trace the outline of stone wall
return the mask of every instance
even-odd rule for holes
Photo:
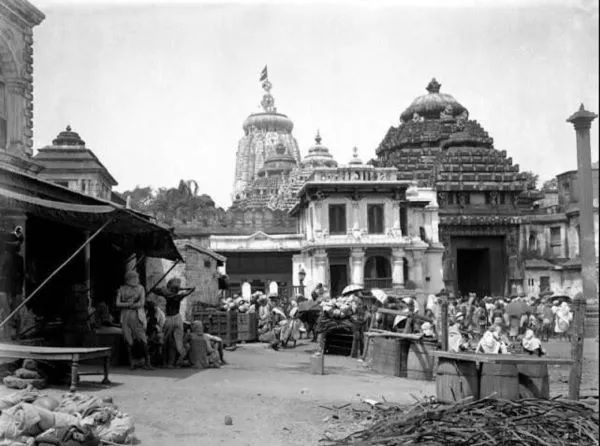
[[[211,305],[218,305],[217,257],[206,252],[201,248],[195,247],[189,240],[177,240],[176,244],[186,263],[179,263],[160,284],[163,288],[171,278],[180,278],[183,287],[196,287],[195,292],[181,302],[181,313],[186,320],[190,320],[190,312],[195,302],[200,302]],[[147,286],[151,287],[173,266],[173,262],[164,259],[148,258],[146,262],[146,270]]]
[[[2,106],[6,127],[7,138],[5,147],[0,147],[0,150],[5,150],[14,155],[22,157],[31,157],[33,150],[33,27],[39,24],[44,19],[44,15],[29,3],[17,0],[0,2],[0,81]]]

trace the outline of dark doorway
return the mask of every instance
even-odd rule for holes
[[[348,284],[348,276],[347,265],[330,265],[330,276],[331,296],[334,297],[340,296],[342,291]]]
[[[490,259],[489,249],[485,248],[477,249],[457,249],[458,289],[461,295],[465,296],[474,291],[478,296],[486,296],[491,294],[491,282]]]

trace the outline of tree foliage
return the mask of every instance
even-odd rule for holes
[[[162,187],[155,190],[148,186],[144,187],[138,186],[132,190],[123,192],[123,197],[130,200],[130,204],[133,209],[152,215],[160,221],[169,224],[176,220],[186,223],[197,218],[202,214],[207,212],[213,214],[221,212],[224,210],[216,208],[214,200],[207,194],[199,194],[199,188],[198,183],[194,180],[180,180],[177,187],[168,188]]]
[[[553,178],[543,183],[541,190],[544,191],[553,191],[557,190],[557,181],[556,177]]]
[[[521,173],[523,173],[527,181],[527,184],[528,190],[535,190],[537,187],[539,179],[539,175],[534,173],[531,171],[525,171]]]

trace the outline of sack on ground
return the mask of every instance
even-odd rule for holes
[[[42,396],[39,391],[39,390],[29,385],[28,387],[6,396],[0,398],[0,412],[14,406],[22,402],[27,402],[31,403]]]
[[[36,371],[38,370],[38,366],[36,361],[32,359],[26,359],[24,360],[23,361],[22,368],[34,371]]]
[[[17,405],[8,409],[2,413],[2,417],[9,417],[14,421],[17,431],[20,431],[19,435],[26,435],[33,436],[37,435],[54,424],[54,418],[52,412],[46,411],[27,403],[20,403]],[[41,427],[42,424],[44,428]]]
[[[94,429],[100,440],[116,443],[124,443],[127,439],[135,430],[134,424],[132,419],[128,414],[119,411],[115,411],[109,423],[96,425]]]
[[[76,393],[64,394],[59,405],[54,411],[71,414],[80,414],[84,416],[86,412],[103,406],[103,402],[98,397]]]
[[[15,371],[15,376],[22,379],[42,379],[42,376],[37,371],[24,368],[20,368]]]
[[[36,446],[96,446],[100,445],[100,441],[94,432],[90,428],[78,426],[67,426],[69,427],[53,428],[48,430],[37,436],[35,440]]]
[[[15,376],[8,376],[3,379],[3,383],[4,383],[6,387],[13,389],[25,389],[30,386],[32,386],[38,389],[42,389],[46,387],[46,379],[25,379],[19,378]]]

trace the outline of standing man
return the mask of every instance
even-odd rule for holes
[[[134,271],[130,271],[125,274],[125,284],[118,289],[116,301],[116,306],[121,310],[120,319],[124,339],[128,347],[128,353],[131,370],[135,368],[133,353],[133,347],[135,342],[140,342],[143,346],[145,361],[145,369],[152,369],[150,360],[146,330],[147,323],[144,309],[145,303],[145,291],[143,287],[139,282],[139,275]]]
[[[358,358],[363,356],[364,327],[366,318],[364,304],[357,291],[352,294],[353,299],[352,302],[353,312],[352,316],[353,336],[351,352],[351,358]]]
[[[166,298],[166,318],[164,326],[164,337],[166,362],[168,368],[174,368],[174,361],[173,349],[174,347],[179,357],[176,365],[181,365],[186,353],[184,348],[183,341],[184,328],[183,319],[180,313],[181,301],[195,291],[195,288],[181,288],[181,279],[173,278],[168,281],[165,289],[158,289],[154,292]]]

